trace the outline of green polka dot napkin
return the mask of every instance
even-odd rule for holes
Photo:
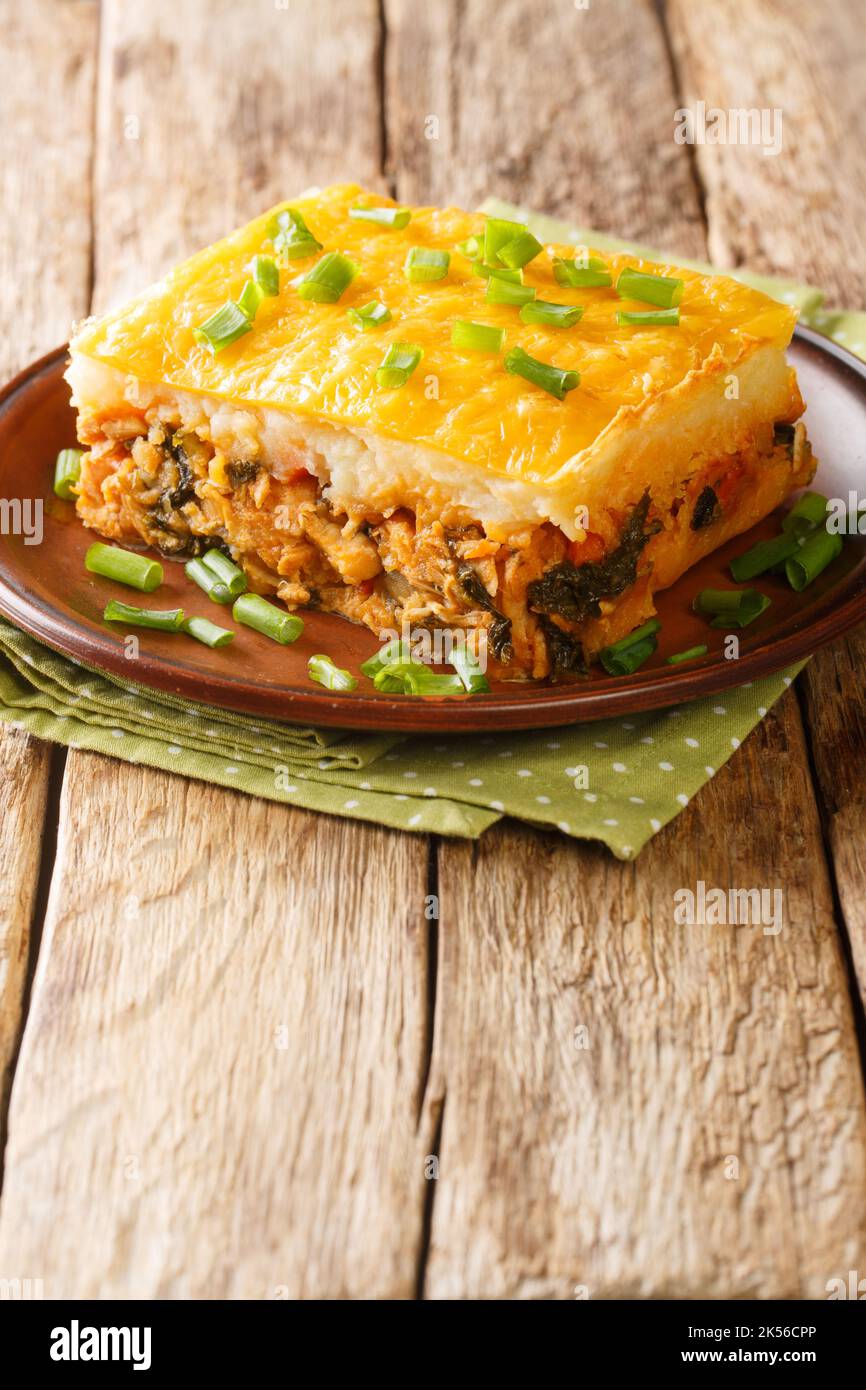
[[[674,816],[734,752],[792,680],[800,667],[673,709],[546,731],[446,737],[347,733],[260,721],[144,689],[66,659],[0,620],[0,719],[34,735],[310,809],[371,821],[399,829],[475,838],[505,814],[567,834],[604,841],[618,858],[630,859]],[[866,313],[824,312],[819,290],[737,272],[741,279],[801,308],[801,318],[866,359]],[[541,239],[643,249],[493,201],[484,210],[525,218]]]

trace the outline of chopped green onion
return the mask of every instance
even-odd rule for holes
[[[392,316],[390,310],[383,302],[374,300],[359,308],[348,308],[347,315],[365,332],[380,326],[391,320]]]
[[[116,547],[97,542],[90,546],[85,557],[85,567],[90,572],[116,581],[145,592],[153,592],[164,580],[162,564],[143,555],[132,553]]]
[[[500,247],[498,253],[499,260],[507,267],[511,269],[520,269],[539,255],[542,250],[542,245],[533,234],[524,228],[521,233]]]
[[[196,617],[190,617],[183,622],[181,630],[211,648],[218,648],[228,645],[234,638],[234,631],[218,626],[206,618]]]
[[[308,674],[310,678],[330,690],[347,691],[355,690],[358,683],[349,671],[337,667],[329,656],[322,654],[318,654],[310,657],[308,661]]]
[[[257,631],[283,645],[289,644],[297,640],[303,630],[304,625],[301,619],[280,609],[259,595],[244,593],[234,601],[232,615],[236,621]]]
[[[251,330],[252,324],[250,316],[235,301],[229,300],[200,326],[192,329],[195,340],[209,347],[212,353],[216,354]]]
[[[841,552],[843,548],[842,536],[837,533],[831,533],[822,528],[809,535],[795,555],[788,559],[785,565],[785,573],[792,588],[799,592],[809,585]]]
[[[484,232],[484,248],[483,261],[490,266],[495,266],[502,263],[499,252],[502,248],[521,237],[527,232],[523,224],[509,220],[487,217]]]
[[[680,311],[678,307],[653,311],[617,311],[616,320],[619,325],[642,325],[677,326],[680,322]]]
[[[297,293],[304,300],[325,303],[336,303],[358,273],[359,267],[348,258],[337,252],[327,252],[296,284]]]
[[[56,495],[64,500],[73,500],[74,496],[72,489],[73,484],[77,483],[80,477],[81,463],[84,451],[76,448],[68,448],[60,451],[56,457],[53,489]]]
[[[445,251],[415,246],[411,248],[407,254],[404,266],[404,272],[409,281],[418,283],[438,281],[447,275],[450,263],[450,254]]]
[[[661,629],[661,622],[657,619],[651,619],[640,626],[614,643],[606,647],[599,654],[599,658],[607,670],[612,674],[620,674],[621,672],[612,670],[611,665],[632,647],[638,645],[655,638],[655,634]]]
[[[251,279],[246,282],[237,301],[237,306],[247,317],[251,322],[255,317],[258,307],[264,295],[264,291],[256,281]]]
[[[409,343],[394,342],[389,347],[376,373],[376,379],[378,387],[394,389],[405,385],[421,360],[424,352],[420,346]]]
[[[396,229],[402,229],[407,226],[411,218],[411,210],[397,207],[369,207],[357,206],[349,209],[349,218],[356,220],[367,221],[385,227]]]
[[[732,560],[730,564],[730,571],[733,578],[737,583],[746,582],[781,565],[799,550],[800,542],[796,536],[791,534],[783,534],[771,539],[758,542],[748,550]]]
[[[179,631],[184,621],[184,613],[183,609],[165,610],[152,610],[142,609],[111,599],[104,609],[103,618],[108,621],[119,622],[146,628],[170,632]]]
[[[244,593],[248,587],[245,573],[220,551],[214,549],[208,551],[201,557],[203,565],[215,576],[218,581],[225,585],[233,599]]]
[[[712,617],[711,626],[718,628],[741,628],[750,624],[770,606],[771,600],[755,589],[737,590],[719,590],[705,589],[698,594],[693,603],[694,611]]]
[[[484,693],[489,693],[490,686],[475,654],[466,643],[460,642],[452,647],[449,662],[454,668],[466,691],[471,694]]]
[[[533,286],[512,283],[503,279],[497,275],[491,275],[487,283],[485,298],[488,303],[521,306],[535,299],[537,291]]]
[[[698,658],[707,654],[708,648],[706,644],[699,644],[683,651],[671,655],[666,658],[667,664],[678,664]]]
[[[515,347],[503,358],[506,370],[529,381],[555,396],[561,401],[566,393],[576,388],[581,380],[578,371],[561,369],[532,357],[519,347]]]
[[[828,499],[821,494],[813,491],[806,491],[783,519],[782,528],[784,532],[792,532],[796,535],[807,535],[825,521],[828,507]]]
[[[367,677],[372,679],[384,667],[396,661],[406,661],[412,659],[409,644],[403,642],[399,639],[393,639],[381,647],[379,651],[365,661],[361,666],[361,672]]]
[[[476,260],[481,252],[482,240],[476,236],[471,236],[455,246],[455,250],[460,254],[472,260]]]
[[[529,324],[542,324],[555,327],[568,328],[580,321],[584,311],[584,306],[560,304],[536,299],[525,304],[520,311],[520,321]]]
[[[264,296],[273,297],[279,295],[279,270],[275,260],[268,256],[260,254],[253,257],[249,267],[254,281],[261,290]]]
[[[616,284],[616,292],[620,297],[658,305],[664,308],[670,308],[680,304],[684,290],[684,280],[677,278],[658,275],[626,267],[619,275]]]
[[[268,234],[273,241],[275,253],[280,259],[289,261],[307,257],[322,249],[322,245],[309,230],[301,214],[295,209],[290,208],[278,212],[270,223]]]
[[[423,663],[412,660],[389,663],[374,676],[374,684],[377,689],[391,693],[401,693],[415,695],[444,695],[464,693],[464,685],[459,676],[441,675],[433,672]]]
[[[657,640],[653,635],[642,640],[631,643],[621,650],[615,650],[616,644],[599,652],[599,659],[605,670],[612,675],[628,675],[637,670],[657,649]]]
[[[203,590],[215,603],[226,604],[231,601],[232,596],[228,588],[206,564],[199,557],[188,562],[184,567],[186,576]]]
[[[455,320],[452,326],[451,343],[455,348],[490,353],[497,353],[501,350],[505,336],[505,330],[497,327],[464,320]]]
[[[555,257],[553,264],[554,276],[559,284],[568,287],[608,287],[612,285],[612,277],[606,262],[600,258],[591,256],[581,260]]]
[[[480,261],[473,261],[472,266],[473,274],[481,278],[490,279],[491,277],[506,281],[513,284],[523,284],[523,272],[520,268],[514,270],[501,267],[492,267]]]

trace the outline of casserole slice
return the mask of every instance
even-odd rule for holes
[[[794,373],[785,359],[797,312],[729,278],[570,247],[540,246],[518,228],[454,209],[402,208],[355,185],[338,185],[283,204],[188,260],[130,303],[82,326],[73,339],[67,373],[85,452],[76,502],[81,520],[104,537],[145,543],[178,560],[218,545],[244,568],[253,591],[277,595],[290,608],[319,607],[387,635],[404,628],[445,628],[486,637],[496,675],[537,678],[584,670],[599,650],[654,613],[653,596],[710,551],[767,515],[814,472]]]

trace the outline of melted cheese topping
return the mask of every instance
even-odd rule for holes
[[[624,255],[604,255],[614,280],[625,265],[684,280],[680,327],[620,327],[615,311],[651,307],[620,299],[612,288],[564,288],[554,280],[552,256],[573,257],[574,247],[549,246],[525,268],[525,283],[536,286],[539,299],[585,305],[582,321],[569,330],[521,323],[517,308],[485,303],[486,281],[473,273],[470,261],[453,249],[460,240],[483,231],[484,217],[455,209],[415,208],[407,228],[399,231],[348,218],[353,205],[394,205],[353,185],[338,185],[279,206],[297,208],[325,250],[280,270],[280,296],[261,301],[252,331],[216,356],[195,340],[192,330],[243,289],[252,255],[273,251],[266,232],[275,208],[187,261],[126,306],[82,326],[71,349],[150,383],[293,412],[439,450],[469,467],[542,487],[592,444],[620,413],[632,425],[643,410],[709,361],[730,371],[759,348],[787,346],[796,320],[795,311],[727,277],[705,275]],[[581,373],[581,384],[561,401],[504,370],[503,357],[456,350],[451,344],[451,325],[458,317],[505,328],[505,350],[518,345],[537,358]],[[345,253],[360,266],[359,274],[336,305],[302,301],[291,284],[330,249]],[[423,347],[423,360],[404,388],[378,389],[374,375],[391,341],[413,342]],[[451,251],[449,275],[436,283],[412,283],[404,276],[403,263],[412,245]],[[387,303],[393,318],[381,329],[361,333],[345,312],[376,298]]]

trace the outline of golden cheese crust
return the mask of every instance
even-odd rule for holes
[[[797,312],[727,277],[704,275],[623,255],[606,255],[614,277],[627,265],[684,280],[679,328],[617,326],[617,309],[646,307],[620,300],[611,288],[564,289],[553,277],[552,254],[573,257],[574,247],[549,247],[525,268],[525,281],[545,300],[586,305],[581,322],[569,331],[521,323],[515,308],[485,303],[485,281],[474,274],[469,259],[453,251],[458,242],[483,230],[484,216],[454,209],[416,208],[405,230],[391,230],[348,218],[352,205],[394,205],[354,185],[338,185],[280,206],[297,208],[325,249],[343,252],[360,265],[359,275],[335,305],[304,301],[289,282],[313,265],[318,254],[281,270],[281,293],[259,305],[253,330],[215,357],[195,339],[192,330],[243,288],[252,255],[272,250],[266,233],[275,209],[189,259],[126,306],[83,326],[72,342],[72,353],[94,358],[142,381],[283,410],[435,449],[472,469],[556,490],[566,473],[591,471],[593,446],[602,440],[609,450],[614,430],[630,430],[684,382],[697,392],[706,378],[734,374],[761,348],[785,351]],[[537,358],[581,373],[581,385],[562,402],[504,370],[501,357],[457,350],[450,342],[454,319],[471,319],[506,329],[506,349],[518,345]],[[374,375],[389,342],[408,341],[423,347],[423,361],[404,389],[377,390]],[[452,251],[447,278],[427,285],[409,282],[402,267],[412,245]],[[376,297],[387,303],[393,319],[377,332],[360,333],[345,312]]]

